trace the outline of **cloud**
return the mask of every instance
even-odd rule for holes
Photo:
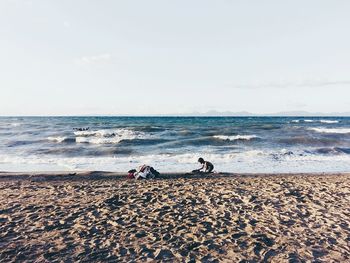
[[[233,88],[240,89],[268,89],[266,88],[274,89],[291,88],[289,87],[298,88],[320,87],[333,86],[339,86],[350,85],[350,80],[335,80],[331,81],[327,80],[302,80],[304,81],[294,82],[285,82],[285,81],[269,83],[257,84],[248,85],[250,84],[238,85],[234,85]]]
[[[94,64],[105,63],[110,61],[114,58],[113,57],[112,55],[108,53],[103,53],[105,54],[101,54],[92,56],[85,56],[78,58],[74,60],[75,63],[81,65],[89,65]]]

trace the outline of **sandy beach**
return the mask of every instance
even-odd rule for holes
[[[67,262],[106,261],[135,262],[154,261],[173,262],[350,262],[350,174],[245,175],[229,174],[219,174],[207,176],[176,174],[163,175],[160,179],[145,181],[127,180],[123,174],[92,172],[79,174],[57,173],[32,174],[28,173],[0,173],[0,262],[18,262],[22,261],[41,262],[63,261]]]

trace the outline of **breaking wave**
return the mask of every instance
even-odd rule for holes
[[[85,131],[76,131],[73,133],[77,136],[76,138],[76,142],[79,143],[103,144],[116,144],[122,141],[128,140],[143,139],[150,138],[150,135],[148,135],[143,132],[137,132],[132,130],[126,129],[114,129],[112,130],[107,130]]]
[[[339,134],[346,134],[350,133],[350,128],[308,128],[308,130],[310,130],[320,133]]]
[[[312,123],[317,122],[327,124],[335,124],[340,122],[337,120],[324,120],[326,119],[318,120],[304,119],[304,120],[297,119],[295,120],[290,121],[293,123],[301,123],[299,122]]]
[[[320,120],[321,123],[331,124],[338,123],[340,122],[337,120]]]

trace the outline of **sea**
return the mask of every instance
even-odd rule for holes
[[[0,171],[82,171],[91,170],[124,172],[144,164],[150,165],[161,172],[189,172],[199,167],[198,158],[201,157],[213,163],[217,172],[247,173],[350,172],[350,117],[101,117],[0,117]]]

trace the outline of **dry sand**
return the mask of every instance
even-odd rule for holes
[[[127,180],[116,174],[95,172],[75,175],[39,174],[30,177],[26,174],[12,174],[0,173],[0,262],[28,261],[43,262],[62,261],[66,262],[91,261],[120,261],[219,262],[350,262],[350,174],[326,175],[229,175],[220,174],[203,177],[199,176],[169,175],[161,179],[146,181]]]

